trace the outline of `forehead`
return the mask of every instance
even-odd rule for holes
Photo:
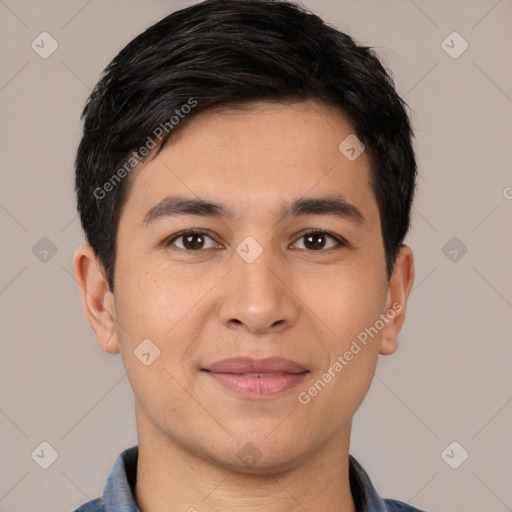
[[[127,201],[130,211],[137,208],[139,217],[169,194],[205,198],[231,205],[231,212],[247,215],[248,210],[282,212],[281,204],[300,197],[339,194],[365,209],[370,217],[375,214],[376,204],[370,184],[370,160],[365,152],[354,160],[348,158],[342,141],[356,137],[352,125],[339,110],[313,101],[288,104],[258,103],[243,108],[218,111],[212,110],[197,114],[175,132],[169,142],[156,157],[134,173]]]

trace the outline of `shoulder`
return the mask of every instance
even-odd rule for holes
[[[72,512],[102,512],[105,510],[104,509],[101,498],[97,498],[82,505],[74,511]]]
[[[390,512],[427,512],[422,510],[421,510],[397,500],[389,499],[383,499],[387,506],[387,510]]]

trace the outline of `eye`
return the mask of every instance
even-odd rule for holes
[[[203,249],[222,248],[207,232],[198,230],[188,230],[177,234],[172,237],[165,242],[166,246],[172,246],[185,251],[197,252]],[[326,231],[318,230],[310,230],[302,235],[291,247],[316,252],[337,247],[343,247],[349,244],[340,237]],[[296,247],[300,240],[304,240],[302,247]]]
[[[205,231],[191,230],[187,230],[176,235],[169,239],[165,243],[166,246],[173,245],[183,250],[192,251],[198,251],[202,249],[206,249],[220,247]],[[181,240],[181,244],[177,242]]]
[[[342,238],[328,232],[320,230],[310,230],[302,235],[299,239],[300,240],[304,239],[303,247],[298,248],[314,251],[320,251],[323,249],[330,249],[334,247],[343,247],[347,245],[347,242],[342,239]],[[329,238],[331,242],[329,246]],[[298,243],[297,241],[294,245]]]

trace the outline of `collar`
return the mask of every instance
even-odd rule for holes
[[[105,485],[103,497],[93,501],[98,508],[81,508],[74,512],[86,512],[98,510],[102,512],[140,512],[135,500],[135,487],[137,476],[138,444],[123,451],[117,458]],[[399,511],[422,512],[415,508],[394,500],[384,500],[379,496],[368,475],[363,468],[353,456],[349,454],[349,477],[351,492],[358,512],[390,512]]]

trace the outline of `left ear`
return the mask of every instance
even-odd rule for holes
[[[389,281],[386,300],[385,323],[382,333],[380,348],[380,354],[385,355],[389,355],[396,351],[398,344],[398,335],[404,322],[408,298],[412,288],[414,280],[414,260],[411,248],[406,245],[402,245],[396,260],[392,274]]]

